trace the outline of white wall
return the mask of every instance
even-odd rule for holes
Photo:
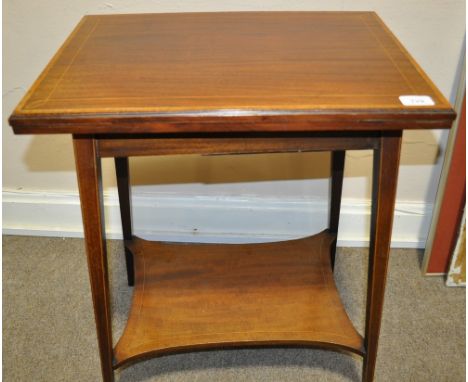
[[[50,0],[4,0],[3,5],[4,74],[3,79],[3,217],[4,233],[51,233],[77,235],[80,229],[79,217],[75,216],[72,222],[64,220],[66,207],[75,204],[77,189],[70,136],[14,136],[7,123],[7,117],[57,49],[83,15],[105,13],[171,12],[246,10],[375,10],[412,54],[444,94],[453,101],[465,25],[465,2],[461,0],[392,0],[324,1],[310,0],[266,1],[254,0],[233,2],[208,0],[160,1],[141,0],[111,1],[84,0],[78,1]],[[143,208],[139,209],[136,230],[145,230],[155,237],[169,231],[182,238],[190,236],[194,229],[203,236],[221,232],[219,239],[231,234],[254,239],[262,232],[267,236],[296,236],[326,225],[326,216],[317,211],[327,209],[329,155],[324,153],[214,157],[187,156],[132,159],[131,166],[135,197],[164,205],[165,199],[185,225],[169,224],[170,215]],[[442,162],[447,132],[435,131],[405,132],[398,190],[398,206],[394,240],[402,245],[421,246],[425,241]],[[367,235],[366,210],[370,193],[370,152],[349,152],[347,156],[344,191],[345,204],[351,212],[347,219],[361,223],[345,225],[339,237],[350,245],[355,234],[361,244]],[[105,190],[112,205],[115,192],[115,181],[112,161],[105,160],[103,169]],[[204,219],[195,214],[187,214],[187,210],[219,202],[224,201],[215,208],[225,219],[211,219],[210,208],[203,209]],[[242,202],[259,210],[255,217],[233,213],[243,206]],[[288,212],[290,224],[278,224],[272,229],[270,219],[280,219]],[[117,214],[110,215],[111,231],[118,233]],[[306,210],[318,213],[305,221],[297,214]],[[279,202],[281,207],[276,218],[270,213]],[[246,219],[257,224],[259,231],[246,224]],[[195,207],[187,204],[194,196],[198,198]],[[154,225],[150,217],[155,212]],[[41,210],[41,220],[36,219]]]

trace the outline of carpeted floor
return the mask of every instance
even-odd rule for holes
[[[3,236],[3,380],[10,382],[34,381],[100,381],[100,370],[83,241],[79,239],[69,239]],[[419,264],[421,253],[415,250],[392,250],[386,299],[375,381],[465,381],[465,288],[445,288],[442,277],[424,278],[420,275]],[[117,381],[203,382],[216,381],[360,381],[362,360],[341,354],[311,349],[248,349],[200,352],[161,357],[133,365],[116,372]],[[337,283],[349,315],[362,334],[363,326],[366,279],[366,250],[341,248],[338,253],[336,271]],[[131,289],[126,284],[122,245],[119,241],[109,241],[109,251],[113,304],[114,342],[122,332],[131,297]]]

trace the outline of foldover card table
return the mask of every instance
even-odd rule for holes
[[[85,16],[16,108],[9,120],[16,134],[72,134],[103,380],[113,381],[115,368],[143,358],[175,352],[225,347],[270,346],[308,346],[355,353],[363,357],[363,381],[373,381],[383,304],[402,135],[404,129],[450,128],[455,113],[448,102],[374,12],[237,12],[231,13],[136,14]],[[132,235],[128,156],[187,154],[233,154],[294,152],[332,151],[330,221],[324,232],[296,240],[255,244],[184,244],[147,241]],[[345,150],[373,150],[373,181],[368,286],[364,337],[355,330],[341,302],[332,276],[339,218]],[[111,321],[100,162],[103,157],[115,157],[129,285],[135,284],[133,301],[125,331],[115,346],[112,342]]]

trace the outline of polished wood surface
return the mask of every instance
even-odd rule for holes
[[[141,357],[185,350],[232,346],[295,345],[317,346],[363,354],[363,339],[354,328],[341,303],[333,278],[330,262],[330,247],[336,236],[325,231],[317,235],[297,240],[257,244],[192,244],[151,242],[136,238],[128,244],[135,256],[136,282],[132,305],[126,328],[115,349],[116,367]]]
[[[368,12],[235,12],[231,13],[201,13],[110,15],[85,16],[15,110],[10,121],[16,133],[71,133],[75,134],[258,131],[376,130],[422,128],[449,128],[454,115],[450,105],[375,13]],[[398,97],[402,95],[427,95],[433,99],[435,106],[403,106]]]
[[[372,209],[371,220],[370,247],[368,273],[368,283],[366,313],[365,346],[366,351],[363,368],[363,382],[369,382],[374,380],[377,351],[383,308],[393,220],[396,195],[402,132],[393,132],[382,135],[380,148],[374,151],[373,166]]]
[[[273,135],[225,136],[208,135],[203,138],[198,136],[186,137],[182,136],[176,137],[162,137],[158,135],[143,137],[138,135],[132,136],[123,136],[105,137],[97,140],[99,156],[104,157],[117,157],[121,155],[138,156],[187,154],[218,155],[265,153],[303,152],[345,149],[352,150],[374,149],[379,146],[380,135],[375,133],[356,133],[352,134],[348,133],[310,133],[293,135],[277,134]]]
[[[105,240],[104,215],[101,173],[101,161],[97,154],[96,144],[95,140],[87,137],[75,137],[73,141],[83,222],[86,250],[93,303],[101,363],[101,369],[104,382],[114,382],[114,375],[112,369],[113,358],[109,284],[107,256]]]

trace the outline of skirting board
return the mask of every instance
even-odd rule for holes
[[[234,197],[152,194],[139,193],[132,196],[134,227],[135,234],[147,239],[169,241],[214,242],[241,243],[250,242],[277,241],[306,236],[320,231],[327,226],[328,200],[262,198],[257,196]],[[3,191],[3,234],[67,237],[83,237],[78,193],[63,193],[12,191]],[[392,243],[392,247],[424,248],[432,211],[432,205],[416,202],[400,202],[396,204]],[[369,233],[370,201],[343,199],[338,240],[338,246],[367,246]],[[121,239],[120,217],[117,193],[105,193],[104,199],[106,222],[106,234],[108,238]]]

